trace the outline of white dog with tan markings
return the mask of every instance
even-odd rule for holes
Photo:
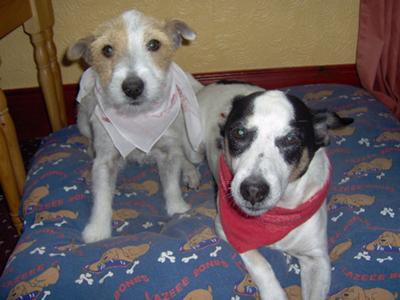
[[[267,91],[255,86],[234,82],[225,81],[204,87],[198,94],[205,134],[205,145],[208,162],[218,183],[218,215],[216,219],[216,228],[219,235],[230,243],[240,254],[248,271],[259,289],[261,298],[274,300],[287,299],[287,295],[279,283],[268,261],[258,252],[258,248],[266,246],[283,251],[298,258],[301,268],[302,299],[322,300],[326,299],[330,284],[330,266],[327,243],[327,211],[325,202],[330,180],[331,170],[330,164],[324,148],[329,142],[328,129],[340,128],[352,122],[352,119],[340,118],[337,114],[324,111],[312,111],[297,97],[287,95],[280,91]]]
[[[81,133],[90,139],[94,157],[91,175],[92,188],[94,203],[89,221],[83,232],[84,242],[93,242],[111,237],[112,202],[118,172],[130,158],[141,163],[155,162],[158,167],[168,215],[188,211],[189,206],[183,199],[180,188],[181,172],[184,183],[195,189],[199,184],[199,172],[191,162],[198,162],[202,159],[195,152],[201,140],[201,124],[195,92],[202,86],[172,61],[174,53],[181,45],[183,40],[195,40],[196,33],[186,24],[180,20],[158,21],[133,9],[99,26],[93,34],[76,42],[68,51],[67,55],[70,60],[77,60],[81,58],[91,67],[82,75],[78,97],[79,107],[77,123]]]

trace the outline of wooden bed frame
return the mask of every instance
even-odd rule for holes
[[[25,31],[29,36],[34,49],[34,57],[38,72],[39,83],[46,103],[48,116],[50,120],[51,128],[54,131],[66,126],[66,117],[61,78],[59,65],[57,61],[56,50],[53,40],[53,33],[52,29],[54,22],[53,10],[50,0],[0,0],[0,39],[4,36],[18,27],[23,26]],[[0,121],[1,125],[0,136],[0,182],[8,204],[11,218],[19,234],[22,229],[22,224],[18,213],[20,200],[23,191],[23,187],[25,180],[25,171],[18,143],[16,131],[8,110],[6,98],[2,90],[0,88]]]

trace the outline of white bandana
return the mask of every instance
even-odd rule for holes
[[[190,81],[184,71],[177,64],[172,63],[170,68],[171,78],[169,92],[169,98],[165,101],[156,102],[150,111],[133,116],[126,116],[119,114],[112,108],[108,108],[104,106],[104,92],[99,82],[98,76],[92,68],[88,68],[83,74],[80,81],[80,89],[76,100],[80,102],[89,92],[94,91],[98,101],[98,104],[95,109],[95,113],[110,136],[115,146],[124,158],[133,150],[137,148],[147,153],[150,152],[153,146],[161,137],[177,117],[181,108],[183,113],[187,135],[191,145],[194,150],[198,150],[202,137],[202,131],[200,117],[199,107],[196,96]]]

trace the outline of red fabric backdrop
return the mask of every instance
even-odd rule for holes
[[[359,30],[356,61],[358,73],[362,84],[366,89],[382,101],[385,105],[389,107],[398,119],[400,119],[400,0],[360,0],[360,13]]]

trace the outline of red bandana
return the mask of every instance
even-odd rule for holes
[[[284,238],[288,233],[308,220],[322,205],[327,195],[330,183],[330,176],[322,188],[308,200],[294,209],[289,209],[277,207],[271,209],[259,216],[249,216],[243,213],[235,204],[229,191],[233,176],[225,161],[222,153],[219,158],[219,188],[218,192],[219,200],[219,212],[223,228],[229,242],[240,254],[263,246],[270,245]]]

